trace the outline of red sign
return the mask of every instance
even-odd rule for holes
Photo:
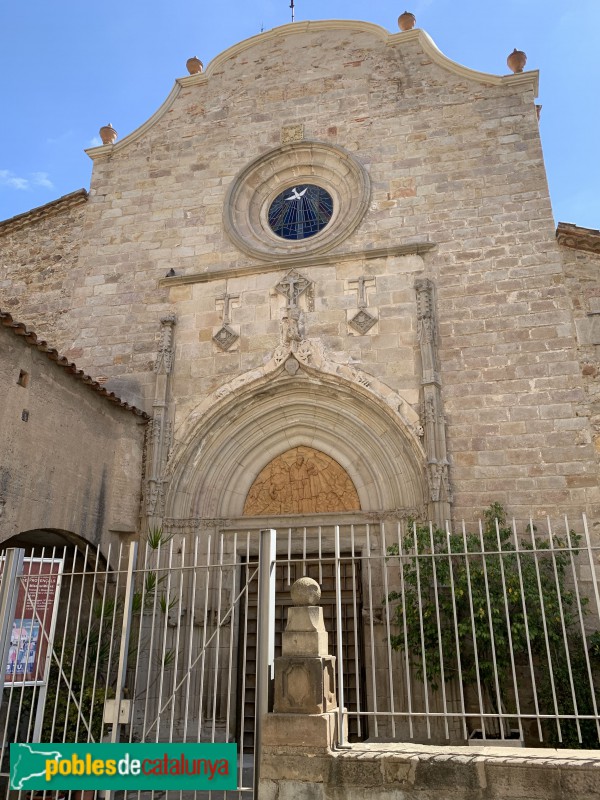
[[[38,683],[44,681],[46,655],[53,628],[57,610],[58,581],[62,570],[62,560],[25,557],[23,565],[23,574],[19,579],[19,586],[15,614],[11,631],[7,662],[5,668],[5,685],[17,685]]]

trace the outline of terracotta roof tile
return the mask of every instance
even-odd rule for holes
[[[144,419],[151,418],[145,412],[117,397],[114,393],[107,390],[96,381],[77,367],[64,356],[60,355],[57,350],[49,346],[47,342],[41,339],[32,331],[27,328],[25,324],[14,321],[10,313],[0,310],[0,324],[12,331],[15,336],[23,337],[28,344],[44,354],[52,361],[96,392],[112,402]]]
[[[70,207],[87,201],[88,197],[88,192],[84,189],[79,189],[50,202],[42,206],[34,208],[28,211],[5,220],[0,221],[0,236],[7,234],[20,229],[40,219],[60,212]]]

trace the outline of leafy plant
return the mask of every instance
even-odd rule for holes
[[[503,508],[496,503],[484,512],[483,526],[475,533],[449,533],[436,527],[411,523],[401,543],[388,548],[388,564],[398,558],[398,589],[389,593],[387,601],[393,604],[392,617],[399,630],[390,637],[393,649],[407,651],[414,674],[434,691],[452,680],[462,681],[464,687],[480,688],[484,711],[500,715],[516,712],[515,696],[537,696],[540,714],[572,714],[575,704],[580,715],[594,705],[588,672],[600,653],[600,633],[590,638],[592,657],[586,659],[586,642],[582,639],[579,613],[585,613],[586,598],[578,596],[568,584],[572,573],[572,554],[564,548],[577,548],[579,537],[571,531],[565,538],[539,539],[531,529],[517,545]],[[599,746],[595,723],[582,723],[582,744],[574,722],[561,722],[561,737],[571,746]],[[557,723],[543,723],[545,740],[558,744]],[[506,726],[506,716],[498,717],[501,726]],[[522,692],[527,681],[530,692]]]

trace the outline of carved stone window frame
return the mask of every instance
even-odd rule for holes
[[[339,244],[351,234],[361,222],[368,208],[371,194],[369,177],[364,167],[352,156],[341,148],[319,142],[304,140],[276,148],[254,160],[238,174],[229,188],[225,203],[223,219],[225,230],[235,245],[249,256],[266,261],[303,259],[307,254],[326,252]],[[329,192],[333,199],[333,215],[327,226],[317,234],[306,239],[291,241],[277,236],[270,228],[268,221],[268,208],[280,192],[296,185],[308,183],[320,186]]]

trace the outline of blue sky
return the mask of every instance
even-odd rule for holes
[[[4,3],[0,11],[0,83],[2,102],[0,133],[0,219],[5,219],[90,184],[91,162],[83,150],[95,143],[99,127],[110,121],[122,137],[141,125],[162,104],[176,78],[186,74],[185,60],[195,54],[207,64],[219,52],[244,38],[290,21],[289,0],[223,0],[219,3],[187,0],[124,0],[120,3],[90,3],[83,0],[32,1]],[[370,3],[332,0],[296,0],[296,19],[363,19],[397,32],[397,15],[407,8],[417,15],[417,25],[427,31],[445,55],[473,69],[505,75],[507,54],[515,47],[528,52],[528,68],[540,70],[541,131],[555,220],[600,229],[600,163],[598,149],[600,118],[599,0],[504,0],[497,2],[466,0],[410,0],[406,6],[381,0]]]

